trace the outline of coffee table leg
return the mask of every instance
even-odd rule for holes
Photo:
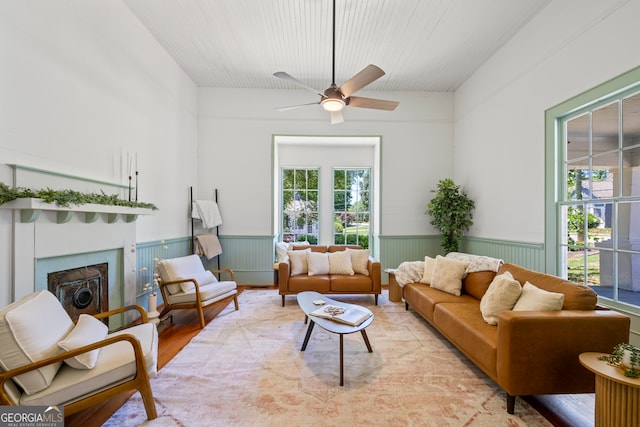
[[[343,334],[339,334],[340,338],[340,386],[342,386],[344,385],[343,376]]]
[[[361,330],[362,336],[367,347],[369,353],[372,353],[372,348],[368,339],[368,337],[365,330],[363,329]]]
[[[306,335],[302,346],[301,351],[305,351],[309,339],[315,323],[313,320],[310,320]]]

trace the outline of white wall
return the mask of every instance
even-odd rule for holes
[[[453,95],[440,93],[364,93],[358,95],[397,100],[401,105],[393,112],[348,108],[344,112],[345,123],[330,125],[328,113],[319,106],[311,106],[285,112],[277,112],[273,108],[315,101],[307,91],[282,91],[199,88],[199,138],[198,175],[199,197],[210,197],[214,187],[218,188],[220,207],[224,222],[220,230],[220,234],[265,236],[272,234],[272,135],[373,135],[382,137],[382,168],[381,233],[387,235],[417,235],[434,233],[424,212],[431,197],[430,190],[435,187],[439,179],[452,176],[453,168],[452,145]]]
[[[476,202],[475,221],[471,234],[480,237],[532,242],[544,242],[545,192],[544,165],[544,111],[564,101],[639,65],[640,52],[634,44],[638,40],[637,19],[640,14],[640,0],[554,0],[466,82],[455,94],[455,178]]]
[[[140,200],[154,203],[161,209],[155,215],[138,219],[136,241],[143,241],[188,235],[188,187],[195,184],[197,137],[197,88],[122,2],[108,0],[2,1],[0,12],[0,164],[19,164],[94,179],[125,184],[128,173],[125,166],[127,155],[138,155]],[[10,301],[6,284],[11,282],[10,270],[11,212],[0,208],[0,307]],[[0,166],[0,180],[11,185],[11,169]]]

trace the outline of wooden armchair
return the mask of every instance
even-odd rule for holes
[[[164,303],[160,318],[173,309],[197,309],[201,328],[204,328],[205,324],[203,308],[217,301],[233,297],[235,307],[238,311],[237,288],[233,272],[229,269],[215,270],[205,270],[201,260],[196,254],[183,257],[162,260],[157,263],[160,280],[159,284]],[[230,281],[219,281],[213,273],[227,273],[230,277]]]
[[[147,322],[147,315],[142,307],[135,305],[120,308],[92,316],[84,315],[74,324],[55,296],[48,291],[44,290],[27,296],[0,311],[0,339],[3,344],[0,349],[0,405],[31,405],[64,406],[65,415],[70,415],[129,390],[139,390],[142,397],[148,419],[155,419],[157,415],[149,379],[157,374],[157,359],[158,337],[155,325]],[[121,313],[132,309],[138,310],[143,323],[111,333],[106,332],[106,326],[99,319]],[[65,344],[77,347],[60,352]]]

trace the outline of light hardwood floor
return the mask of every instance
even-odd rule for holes
[[[586,395],[559,395],[529,396],[524,399],[535,408],[556,427],[593,427],[593,394]],[[158,364],[159,370],[165,365],[187,345],[193,337],[201,331],[195,310],[175,310],[170,313],[173,317],[173,323],[162,325],[159,329],[159,347]],[[65,427],[99,427],[117,411],[134,392],[128,392],[86,410],[65,418]],[[205,313],[205,321],[208,325],[232,300],[227,300],[215,303],[208,307]],[[240,292],[251,292],[253,288],[246,286],[240,286]],[[276,292],[276,288],[268,286],[272,289]]]

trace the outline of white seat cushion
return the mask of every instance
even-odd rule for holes
[[[47,290],[43,290],[28,295],[4,308],[0,313],[0,366],[6,371],[40,360],[53,356],[59,353],[58,343],[73,329],[74,325],[71,319],[55,296]],[[27,394],[32,394],[48,387],[61,366],[61,361],[13,378],[15,382],[19,384]]]
[[[101,348],[95,367],[89,370],[76,369],[63,365],[49,387],[30,396],[23,394],[20,404],[29,405],[65,405],[73,402],[87,395],[133,378],[135,371],[135,360],[133,348],[127,340]],[[115,336],[125,334],[130,334],[134,336],[140,341],[144,356],[146,367],[150,377],[157,375],[158,337],[155,325],[146,322],[146,324],[137,325],[108,335]]]
[[[237,293],[237,284],[232,281],[221,281],[219,282],[212,283],[200,287],[200,293],[202,304],[206,305]],[[182,292],[168,296],[169,304],[192,303],[196,301],[195,289],[193,289],[188,292]]]

